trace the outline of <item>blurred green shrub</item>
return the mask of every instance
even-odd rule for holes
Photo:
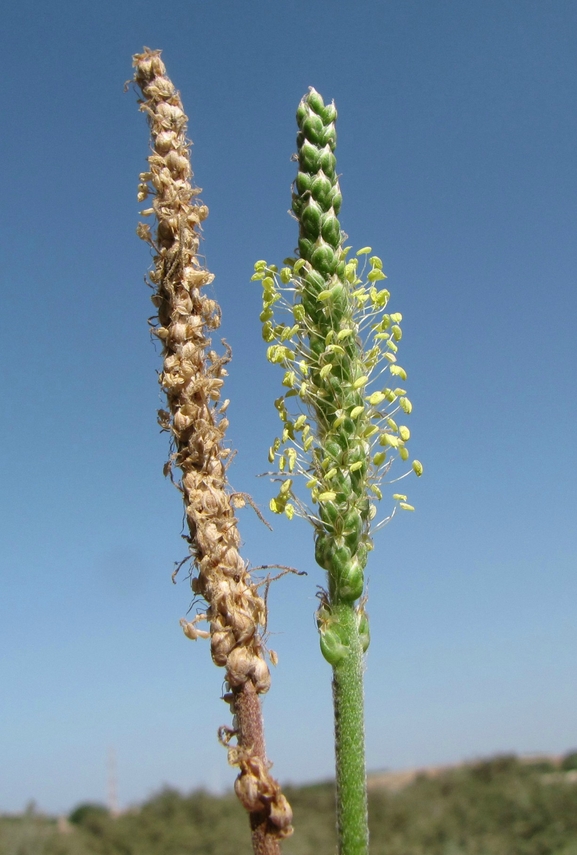
[[[565,771],[571,771],[577,769],[577,751],[571,751],[565,755],[562,761],[561,765],[561,769]]]
[[[513,756],[504,756],[449,770],[434,777],[422,775],[405,788],[395,792],[384,789],[369,789],[371,855],[577,855],[577,782],[550,775],[547,761],[521,762]],[[103,807],[82,804],[69,816],[75,820],[69,833],[58,832],[56,822],[38,814],[12,818],[0,818],[0,855],[251,855],[250,843],[246,840],[244,811],[233,795],[213,796],[201,791],[186,795],[167,788],[133,811],[112,819]],[[295,835],[283,843],[283,855],[333,855],[336,844],[334,824],[334,785],[330,782],[285,789],[295,813]],[[566,772],[576,767],[577,752],[568,753],[561,764]]]

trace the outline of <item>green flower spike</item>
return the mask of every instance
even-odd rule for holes
[[[386,278],[381,259],[364,246],[349,260],[350,247],[346,247],[338,218],[342,200],[336,169],[336,109],[311,88],[298,106],[297,171],[291,207],[299,223],[298,257],[285,259],[281,270],[263,260],[256,263],[253,279],[262,281],[263,297],[262,323],[268,361],[283,367],[285,392],[275,403],[283,428],[269,452],[269,461],[278,465],[274,477],[282,486],[270,505],[274,513],[305,516],[315,527],[315,560],[328,573],[328,590],[324,592],[317,617],[323,656],[333,667],[333,686],[335,709],[339,847],[340,855],[360,855],[368,852],[367,812],[363,722],[362,656],[369,644],[369,627],[364,605],[364,569],[373,546],[372,534],[393,516],[377,521],[376,501],[382,500],[381,484],[396,457],[407,461],[410,429],[394,420],[411,412],[412,405],[396,379],[407,380],[407,373],[397,361],[403,315],[386,312],[391,293],[382,285]],[[304,476],[311,495],[311,508],[292,489],[297,475]],[[395,494],[396,507],[413,511],[405,495]],[[422,475],[423,465],[416,460],[406,474]]]

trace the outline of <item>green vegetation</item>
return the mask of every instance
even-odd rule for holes
[[[577,751],[572,751],[565,756],[562,763],[561,768],[566,771],[577,770]]]
[[[577,855],[577,784],[570,772],[559,774],[576,754],[568,754],[560,767],[544,762],[522,763],[513,756],[497,758],[443,772],[435,777],[421,776],[399,792],[369,788],[371,855]],[[20,818],[0,818],[0,855],[186,855],[250,855],[251,846],[245,835],[245,812],[233,795],[217,797],[199,791],[185,797],[174,790],[166,789],[132,812],[113,819],[95,806],[80,806],[70,815],[77,823],[66,832],[59,831],[56,822],[29,811]],[[334,784],[326,783],[285,789],[295,814],[295,835],[283,843],[283,855],[333,855],[337,843],[334,822]]]

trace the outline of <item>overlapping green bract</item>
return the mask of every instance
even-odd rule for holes
[[[267,359],[285,368],[283,384],[288,390],[275,403],[284,427],[281,436],[276,439],[269,453],[270,463],[278,461],[279,494],[271,502],[271,510],[292,517],[295,512],[308,517],[315,524],[316,560],[329,574],[329,601],[353,603],[362,595],[367,554],[372,547],[371,524],[377,513],[373,501],[383,497],[379,486],[395,455],[407,460],[410,430],[394,420],[395,413],[409,414],[412,407],[405,390],[394,385],[406,379],[406,371],[396,362],[402,315],[385,312],[391,294],[377,284],[385,280],[381,260],[365,247],[350,261],[338,217],[342,200],[336,170],[335,105],[326,106],[314,88],[301,101],[297,113],[298,174],[295,180],[292,207],[299,222],[298,258],[286,259],[282,270],[263,261],[256,262],[253,279],[261,280],[263,288],[263,336],[268,343]],[[317,511],[309,510],[293,491],[293,476],[304,475]],[[394,494],[403,509],[412,509],[404,495]],[[420,476],[423,466],[415,460],[412,468]]]

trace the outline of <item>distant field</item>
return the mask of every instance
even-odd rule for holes
[[[561,758],[535,758],[497,757],[477,763],[454,767],[382,773],[370,777],[371,855],[577,855],[577,752]],[[66,821],[37,815],[31,811],[21,817],[0,817],[0,855],[251,855],[245,815],[233,796],[215,797],[199,791],[185,796],[167,788],[135,810],[112,819],[104,807],[80,805]],[[283,855],[334,855],[336,843],[333,812],[334,786],[330,782],[286,789],[295,813],[295,835],[283,844]]]

